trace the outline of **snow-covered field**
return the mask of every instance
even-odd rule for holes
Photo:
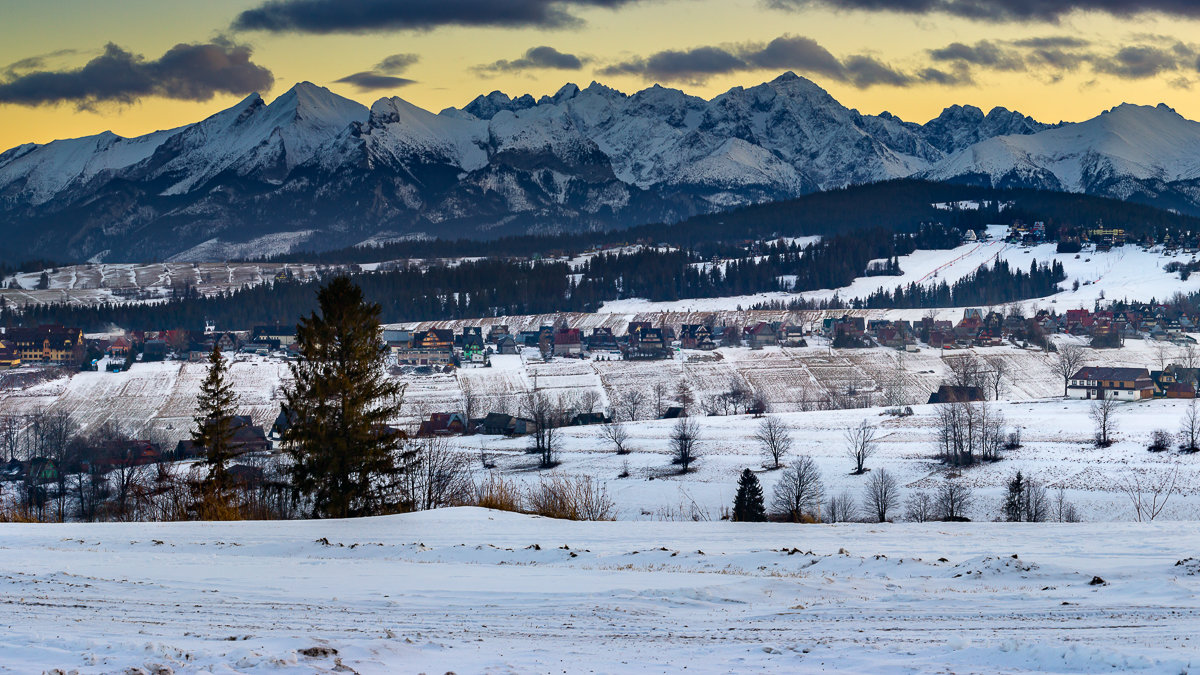
[[[571,523],[476,509],[456,509],[354,521],[0,526],[0,672],[157,673],[503,673],[596,672],[1094,673],[1099,672],[1187,673],[1200,661],[1195,627],[1200,619],[1200,525],[1193,523],[1039,525],[956,523],[819,526],[723,523]]]
[[[949,474],[973,490],[974,502],[967,512],[973,520],[988,521],[1002,518],[1002,502],[1007,483],[1017,471],[1047,487],[1052,500],[1060,487],[1085,521],[1130,521],[1137,517],[1122,485],[1136,476],[1146,483],[1177,473],[1177,492],[1170,498],[1161,518],[1200,521],[1200,455],[1147,451],[1151,433],[1157,429],[1177,432],[1188,403],[1172,399],[1118,405],[1116,444],[1100,450],[1092,443],[1094,428],[1087,401],[1053,399],[999,404],[1010,429],[1021,431],[1022,448],[1004,453],[1003,461],[951,470],[935,459],[936,417],[933,405],[914,406],[913,417],[891,417],[881,408],[779,414],[795,441],[790,456],[810,455],[821,471],[827,499],[846,492],[860,505],[871,474],[852,475],[853,464],[846,454],[844,430],[866,420],[877,427],[877,452],[865,465],[874,472],[884,468],[899,482],[902,501],[921,491],[932,495]],[[782,471],[763,468],[766,461],[754,436],[763,420],[745,416],[695,418],[700,427],[699,457],[683,477],[673,463],[670,437],[675,421],[665,420],[628,423],[630,455],[618,456],[596,426],[562,429],[559,475],[594,477],[606,486],[621,520],[718,519],[732,507],[738,476],[746,467],[755,471],[763,487],[768,507]],[[476,436],[453,439],[453,443],[477,459],[482,449],[508,479],[533,486],[544,474],[536,470],[536,457],[525,454],[529,439]],[[628,468],[629,478],[618,477]],[[901,508],[894,517],[905,517]]]

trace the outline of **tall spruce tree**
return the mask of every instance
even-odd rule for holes
[[[346,277],[337,277],[318,291],[319,312],[302,319],[296,327],[300,360],[290,367],[294,382],[285,390],[286,405],[295,418],[283,437],[292,457],[291,479],[294,492],[308,503],[312,517],[339,518],[378,515],[402,511],[408,506],[401,479],[414,458],[414,451],[405,449],[404,436],[386,425],[400,414],[402,388],[385,374],[385,354],[381,347],[380,305],[365,302],[361,289]]]
[[[193,509],[202,520],[225,517],[222,513],[232,506],[232,483],[228,470],[228,463],[233,457],[231,443],[235,432],[234,415],[237,397],[228,378],[228,367],[218,346],[214,346],[209,358],[208,374],[201,386],[197,404],[196,427],[192,434],[193,443],[204,450],[204,465],[207,469],[207,475],[198,484]]]
[[[1005,519],[1010,522],[1019,522],[1024,519],[1025,511],[1025,498],[1026,484],[1022,472],[1018,471],[1008,484],[1008,488],[1003,505]]]
[[[733,510],[733,520],[741,522],[765,522],[767,519],[762,488],[756,476],[747,467],[739,478],[738,487]]]

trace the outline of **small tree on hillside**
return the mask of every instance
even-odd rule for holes
[[[1083,349],[1076,345],[1068,344],[1059,347],[1052,361],[1053,370],[1064,380],[1064,397],[1068,395],[1067,388],[1071,376],[1077,372],[1083,365],[1085,357]]]
[[[865,470],[865,461],[875,453],[875,440],[877,428],[869,424],[864,418],[857,427],[852,427],[845,430],[844,434],[846,445],[846,454],[852,460],[854,467],[853,475],[861,475]]]
[[[765,509],[763,493],[761,485],[754,473],[747,468],[742,473],[739,479],[737,493],[735,499],[732,520],[740,522],[762,522],[767,520]]]
[[[1009,481],[1002,509],[1005,520],[1009,522],[1021,522],[1023,513],[1023,501],[1025,490],[1025,483],[1023,475],[1021,471],[1017,471],[1014,477]]]
[[[937,519],[945,521],[955,521],[968,520],[966,513],[974,501],[973,492],[969,487],[947,478],[939,487],[934,499],[934,508]]]
[[[626,447],[629,437],[628,429],[622,424],[618,422],[613,423],[602,425],[601,430],[601,434],[603,438],[613,445],[618,455],[628,454],[630,450]]]
[[[233,487],[227,464],[234,456],[231,445],[235,433],[234,418],[237,397],[228,378],[228,367],[219,347],[215,345],[209,357],[208,375],[201,385],[197,405],[196,427],[192,435],[192,440],[197,449],[203,449],[206,475],[199,483],[194,498],[193,509],[199,519],[227,518],[233,499]]]
[[[1195,452],[1200,449],[1200,410],[1197,399],[1193,398],[1189,402],[1183,417],[1179,435],[1180,449],[1186,452]]]
[[[876,522],[882,523],[887,521],[890,513],[899,507],[900,499],[900,491],[896,479],[885,469],[880,469],[872,474],[865,489],[863,502],[869,516]]]
[[[1089,414],[1095,425],[1095,442],[1098,447],[1107,447],[1113,444],[1112,437],[1116,430],[1116,420],[1117,400],[1110,398],[1096,400],[1092,405]]]
[[[415,458],[415,451],[407,447],[404,436],[387,425],[400,416],[403,388],[385,374],[385,351],[380,348],[380,305],[366,302],[361,289],[347,277],[337,277],[318,291],[319,311],[299,321],[296,338],[301,359],[290,367],[293,382],[285,389],[286,406],[295,416],[283,439],[292,458],[291,477],[294,492],[306,500],[313,518],[342,518],[387,514],[412,508],[411,496],[405,494],[403,476]]]
[[[812,458],[802,455],[794,459],[789,467],[784,471],[775,487],[773,502],[773,510],[779,517],[796,522],[808,521],[813,522],[819,520],[821,504],[824,494],[824,488],[820,472]]]
[[[762,453],[771,464],[771,468],[776,469],[780,468],[782,459],[790,450],[793,444],[793,440],[784,422],[778,417],[772,415],[766,417],[759,425],[754,438],[759,443]]]
[[[680,473],[687,473],[692,462],[696,460],[700,433],[698,424],[692,417],[680,417],[672,429],[671,440],[673,449],[674,463],[680,465]]]

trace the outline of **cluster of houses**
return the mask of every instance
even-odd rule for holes
[[[743,331],[737,327],[702,324],[683,324],[678,331],[672,326],[635,321],[629,323],[624,334],[618,335],[609,327],[595,327],[587,331],[562,324],[557,326],[543,325],[536,330],[512,332],[506,324],[490,325],[485,335],[481,326],[464,326],[458,334],[449,329],[433,329],[418,331],[404,329],[384,330],[383,339],[396,365],[440,367],[453,364],[465,367],[488,365],[491,354],[517,354],[523,348],[538,348],[545,357],[588,358],[604,360],[667,359],[678,349],[711,350],[721,345],[745,345],[755,348],[780,345],[805,346],[804,329],[799,325],[783,322],[759,322]]]
[[[1188,333],[1200,331],[1200,318],[1166,306],[1139,305],[1132,309],[1116,310],[1071,309],[1062,314],[1040,309],[1033,317],[967,308],[958,322],[925,317],[917,321],[873,319],[847,315],[823,320],[820,329],[821,334],[833,340],[835,347],[845,348],[883,346],[916,351],[918,340],[935,349],[952,349],[1002,345],[1006,342],[1036,342],[1039,338],[1052,334],[1067,334],[1091,338],[1093,347],[1118,347],[1127,339],[1145,339],[1178,343],[1196,343]]]

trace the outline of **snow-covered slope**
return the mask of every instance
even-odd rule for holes
[[[957,152],[923,175],[929,178],[943,180],[971,178],[997,186],[1026,186],[1106,195],[1122,198],[1138,195],[1153,196],[1169,191],[1172,185],[1200,179],[1200,123],[1188,120],[1162,103],[1155,107],[1124,104],[1087,121],[1026,135],[1010,135],[994,137]]]

